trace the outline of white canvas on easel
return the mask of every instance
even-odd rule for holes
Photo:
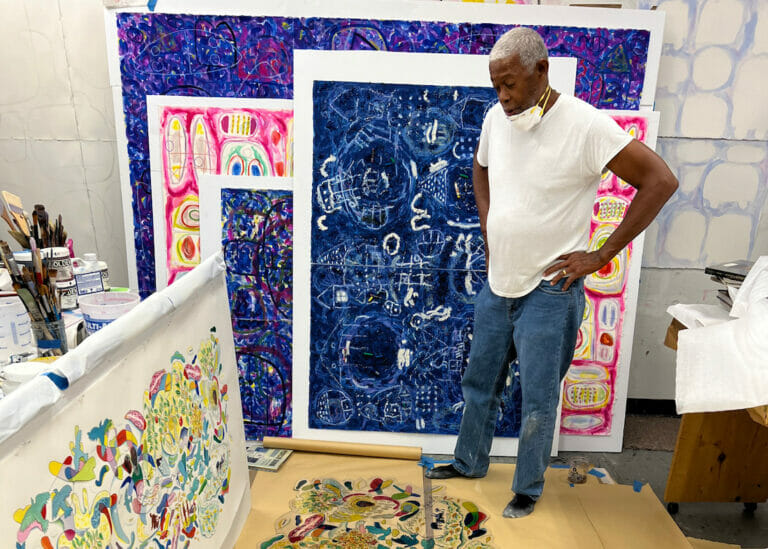
[[[444,86],[469,86],[490,88],[487,57],[450,55],[367,52],[331,52],[295,51],[295,71],[296,77],[294,103],[296,119],[295,157],[296,161],[294,203],[294,434],[298,437],[322,440],[346,441],[353,437],[357,441],[382,444],[411,444],[421,446],[426,453],[452,453],[456,436],[416,433],[369,431],[357,431],[310,428],[308,415],[310,406],[309,397],[310,293],[313,180],[313,85],[315,81],[369,82],[379,84],[408,84]],[[550,83],[564,93],[573,94],[576,72],[576,60],[569,58],[550,58]],[[495,455],[515,455],[517,450],[517,438],[497,438],[491,451]],[[558,436],[554,436],[553,453],[557,452]]]

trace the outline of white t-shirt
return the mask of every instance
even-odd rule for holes
[[[581,100],[567,95],[560,96],[538,125],[528,132],[518,130],[507,120],[500,104],[493,105],[485,117],[478,147],[477,158],[480,165],[488,168],[490,203],[487,222],[489,255],[489,286],[495,294],[506,297],[520,297],[532,291],[542,280],[545,269],[554,263],[559,255],[588,249],[590,220],[602,171],[608,162],[633,139],[609,116]]]

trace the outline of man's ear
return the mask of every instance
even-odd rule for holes
[[[540,59],[536,64],[535,69],[536,74],[540,78],[547,75],[549,67],[548,59]]]

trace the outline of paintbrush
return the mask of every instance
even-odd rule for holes
[[[38,226],[38,215],[37,211],[33,211],[32,214],[32,229],[31,238],[35,238],[35,241],[39,241]]]
[[[45,210],[45,206],[41,204],[37,204],[33,207],[37,213],[38,221],[40,225],[40,236],[42,240],[42,247],[45,248],[50,247],[49,236],[49,218],[48,214]]]
[[[6,191],[1,191],[0,196],[3,201],[4,206],[9,212],[11,216],[17,223],[20,230],[26,234],[29,234],[24,209],[20,198]]]
[[[36,301],[30,292],[24,287],[15,288],[19,296],[26,307],[31,319],[36,322],[43,322],[44,318]]]
[[[11,230],[16,230],[16,227],[4,203],[3,202],[0,206],[1,208],[2,206],[2,213],[0,213],[0,217],[8,224]]]
[[[6,265],[9,272],[13,279],[20,283],[23,282],[22,277],[22,273],[17,264],[8,244],[4,241],[0,241],[0,251],[2,254],[3,261]]]
[[[61,309],[61,297],[56,287],[57,273],[57,269],[48,269],[48,285],[55,309],[56,318],[60,318],[59,310]]]
[[[22,248],[25,249],[29,248],[29,238],[23,233],[19,231],[15,230],[8,230],[8,232],[14,239],[18,243],[19,243]]]
[[[36,297],[39,295],[34,279],[34,274],[27,269],[27,267],[22,267],[22,273],[21,278],[23,282],[27,287],[34,297]]]

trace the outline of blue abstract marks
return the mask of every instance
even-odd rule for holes
[[[246,437],[248,440],[260,439],[264,436],[290,436],[292,415],[291,400],[291,324],[286,322],[251,321],[235,330],[235,344],[240,382],[240,388]]]
[[[320,82],[314,84],[314,124],[310,355],[310,400],[309,421],[310,427],[450,434],[458,430],[463,408],[460,381],[469,357],[474,299],[484,283],[485,259],[471,182],[472,157],[485,113],[497,101],[493,89],[483,88]],[[515,437],[519,431],[519,384],[511,374],[503,396],[505,414],[498,433]]]
[[[348,267],[314,266],[312,270],[313,291],[310,354],[310,405],[309,422],[311,427],[453,434],[459,426],[462,410],[461,379],[470,352],[472,308],[465,284],[469,279],[472,293],[479,291],[482,279],[471,271],[421,269],[418,265],[402,262],[399,267]],[[516,431],[507,431],[503,434],[514,435]]]
[[[164,28],[161,22],[155,30],[156,36],[153,41],[147,42],[149,36],[138,34],[134,28],[130,37],[141,46],[134,59],[134,74],[138,76],[164,75],[175,75],[180,77],[198,74],[225,71],[236,66],[239,60],[239,54],[233,30],[225,21],[215,24],[204,20],[196,21],[193,28],[176,29],[171,26]]]
[[[345,391],[338,389],[326,389],[318,394],[313,403],[312,408],[315,412],[315,416],[324,424],[330,426],[345,425],[355,414],[355,409],[353,400]]]
[[[312,262],[325,264],[331,246],[350,241],[349,235],[354,234],[356,243],[364,242],[390,256],[418,256],[423,248],[431,258],[424,268],[446,268],[445,258],[436,254],[428,242],[442,242],[441,253],[449,256],[453,251],[447,242],[457,245],[460,234],[477,227],[477,215],[471,183],[472,155],[477,142],[484,115],[497,99],[491,88],[423,86],[335,82],[314,82],[315,124],[313,230],[322,232],[313,241]],[[426,242],[419,233],[433,229]]]
[[[442,154],[453,145],[454,135],[457,129],[456,124],[449,114],[434,107],[428,107],[424,109],[420,109],[413,112],[407,121],[402,135],[412,154],[419,158]],[[423,99],[425,103],[429,104],[428,90],[425,90]]]
[[[353,25],[344,27],[333,33],[331,40],[331,49],[336,50],[388,50],[386,40],[380,31],[375,26],[359,25]]]
[[[289,436],[291,432],[292,296],[292,220],[293,216],[292,195],[287,191],[266,190],[258,191],[235,189],[222,189],[222,241],[227,269],[227,283],[240,378],[240,385],[246,436],[250,439],[259,439],[265,436]]]

